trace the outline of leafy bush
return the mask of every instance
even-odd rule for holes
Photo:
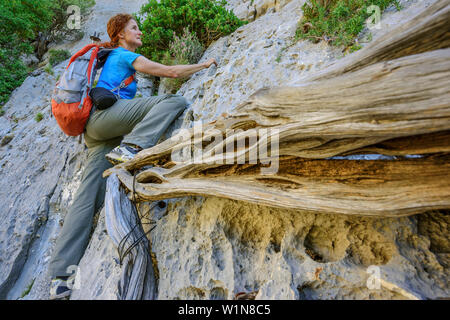
[[[0,105],[5,103],[13,89],[21,85],[30,70],[24,65],[20,58],[21,54],[31,54],[36,49],[31,45],[37,38],[40,31],[47,36],[48,41],[53,41],[62,36],[72,33],[78,34],[79,30],[70,30],[66,27],[66,23],[68,16],[66,10],[69,5],[78,5],[82,15],[91,6],[96,2],[93,0],[0,0]]]
[[[351,46],[349,48],[350,53],[360,50],[363,47],[358,43],[356,43]]]
[[[399,10],[400,6],[397,0],[310,0],[303,5],[303,16],[299,23],[296,33],[296,39],[309,39],[315,42],[325,40],[332,45],[348,47],[354,44],[354,40],[364,27],[365,22],[372,14],[367,12],[367,8],[373,5],[379,6],[381,11],[385,10],[389,5],[394,4]]]
[[[20,86],[26,77],[28,73],[28,69],[13,51],[5,48],[0,48],[0,104],[5,103],[8,99],[10,94],[16,87]]]
[[[56,50],[54,49],[50,49],[49,52],[50,55],[49,62],[51,66],[54,66],[59,63],[71,57],[71,55],[69,51],[64,49]]]
[[[35,36],[38,30],[47,28],[51,23],[51,16],[50,11],[51,5],[51,1],[45,0],[38,2],[31,0],[0,0],[0,103],[6,102],[12,90],[21,84],[25,78],[28,72],[27,68],[19,58],[22,53],[32,53],[33,49],[30,43]]]
[[[169,45],[169,50],[170,54],[178,59],[187,60],[189,64],[193,64],[198,62],[200,60],[205,49],[200,42],[195,34],[190,32],[188,27],[183,28],[183,34],[180,38],[173,32],[174,39]]]
[[[191,64],[197,63],[201,58],[204,52],[204,48],[194,33],[190,32],[188,27],[183,28],[183,35],[179,38],[174,32],[174,40],[169,43],[169,50],[165,52],[162,61],[163,64],[168,65]],[[176,93],[182,85],[188,78],[164,78],[160,80],[171,93]]]
[[[47,29],[52,24],[52,10],[53,4],[51,0],[43,0],[39,1],[29,0],[0,0],[0,41],[3,46],[11,47],[18,44],[21,41],[32,40],[38,31]],[[24,43],[23,46],[24,47],[30,44]]]
[[[36,122],[40,122],[43,118],[43,114],[39,112],[39,113],[36,114],[35,119]]]
[[[224,6],[227,4],[227,0],[214,1],[216,0],[160,0],[159,4],[157,0],[149,0],[149,2],[141,7],[139,14],[134,16],[143,34],[141,38],[143,45],[137,51],[154,61],[161,62],[170,43],[173,39],[173,33],[180,35],[185,27],[188,27],[197,37],[203,46],[207,47],[214,41],[233,32],[249,21],[243,21],[236,17],[232,11],[228,11]]]
[[[54,75],[53,68],[52,70],[52,66],[51,64],[47,64],[44,68],[43,70],[49,74],[52,75]]]

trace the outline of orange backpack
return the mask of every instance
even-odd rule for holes
[[[52,112],[58,124],[64,133],[70,136],[77,136],[83,133],[93,107],[93,103],[89,95],[89,93],[95,78],[97,70],[103,66],[107,57],[112,50],[100,47],[96,44],[89,44],[72,56],[66,68],[57,82],[51,100],[52,108]],[[134,79],[134,74],[121,83],[120,87],[122,88],[130,84]]]

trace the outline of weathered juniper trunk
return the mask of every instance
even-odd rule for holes
[[[150,245],[145,233],[140,223],[141,217],[138,217],[135,206],[127,197],[120,185],[118,178],[113,174],[107,181],[107,188],[105,198],[105,221],[108,233],[118,249],[122,271],[122,275],[118,287],[118,299],[123,300],[153,300],[156,296],[157,286],[150,253]]]
[[[128,189],[132,188],[132,172],[142,171],[137,176],[136,190],[141,199],[152,200],[197,194],[217,196],[272,206],[328,213],[386,216],[401,216],[450,207],[450,165],[448,153],[450,149],[450,74],[450,1],[438,1],[409,22],[377,40],[357,53],[311,77],[303,79],[301,83],[258,90],[230,114],[204,125],[201,134],[194,128],[186,130],[154,147],[143,151],[133,160],[104,172],[106,176],[114,172]],[[368,160],[329,159],[330,157],[354,155],[363,153],[377,153],[397,157],[386,160]],[[276,170],[268,171],[267,164],[276,165]],[[154,166],[144,171],[139,169],[149,165]],[[198,150],[206,150],[202,156],[198,156]]]
[[[280,157],[280,167],[276,175],[260,175],[259,165],[225,165],[200,170],[195,164],[190,168],[184,167],[184,171],[173,174],[177,167],[170,169],[151,169],[141,172],[137,177],[136,191],[143,200],[152,200],[177,197],[196,194],[216,196],[252,202],[275,207],[296,208],[308,211],[348,214],[387,216],[398,216],[412,214],[431,209],[449,208],[450,202],[450,183],[446,178],[450,173],[450,157],[446,156],[436,156],[418,159],[406,159],[394,161],[308,160],[292,157]],[[133,176],[127,170],[115,168],[118,175],[127,188],[132,189]]]

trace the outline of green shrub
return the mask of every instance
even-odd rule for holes
[[[194,64],[198,62],[201,58],[205,49],[204,48],[198,39],[195,33],[191,33],[188,27],[183,28],[183,35],[180,37],[176,36],[175,32],[173,33],[174,39],[169,45],[169,51],[171,55],[178,59],[187,60],[189,64]]]
[[[63,61],[71,57],[71,55],[69,51],[64,49],[57,50],[53,49],[50,49],[49,52],[50,55],[49,62],[51,66],[54,66]]]
[[[134,16],[143,34],[141,38],[143,45],[136,51],[157,62],[162,62],[163,56],[173,38],[173,34],[180,35],[185,27],[189,27],[192,32],[195,33],[201,44],[206,48],[214,41],[233,32],[249,21],[243,21],[236,17],[232,11],[228,11],[224,6],[227,4],[226,0],[215,1],[213,0],[160,0],[159,4],[157,0],[149,0],[149,2],[141,7],[139,14]]]
[[[42,0],[38,1],[30,0],[0,0],[0,41],[2,45],[12,47],[21,42],[24,47],[29,47],[29,43],[23,42],[22,41],[30,40],[34,39],[38,31],[45,30],[51,26],[53,17],[52,10],[54,4],[52,0]]]
[[[0,104],[4,104],[8,100],[9,96],[14,89],[22,84],[28,73],[28,69],[17,56],[11,55],[11,51],[0,47]]]
[[[78,5],[82,15],[86,12],[88,8],[95,4],[95,0],[0,0],[0,106],[8,100],[12,90],[21,85],[30,70],[26,67],[20,59],[20,55],[33,53],[35,49],[32,45],[33,41],[37,39],[39,31],[47,36],[49,41],[55,41],[71,34],[77,35],[80,30],[69,30],[66,25],[67,19],[67,7],[70,5]]]
[[[325,40],[332,45],[348,47],[352,45],[356,37],[362,30],[366,21],[371,15],[366,9],[372,5],[380,6],[381,12],[391,4],[395,4],[396,8],[401,9],[398,0],[310,0],[302,6],[303,12],[303,16],[299,23],[296,33],[296,39],[308,39],[317,42],[321,40]]]
[[[174,32],[174,40],[169,43],[169,50],[164,53],[162,63],[166,65],[195,64],[200,60],[204,52],[204,48],[194,33],[190,32],[188,27],[183,28],[183,35],[179,38]],[[188,78],[164,78],[160,80],[171,93],[176,93],[182,85]]]
[[[36,114],[35,119],[38,123],[39,122],[43,119],[43,114],[39,112],[39,113]]]
[[[33,53],[33,48],[30,43],[35,37],[38,31],[47,29],[50,26],[52,17],[51,12],[52,2],[49,0],[36,1],[30,0],[0,0],[0,105],[7,101],[12,90],[21,84],[26,77],[28,71],[26,67],[20,59],[21,54]]]
[[[47,64],[45,68],[44,66],[44,71],[51,75],[55,75],[54,74],[51,64]]]
[[[351,46],[349,48],[350,53],[354,52],[361,49],[363,47],[358,43],[356,43]]]

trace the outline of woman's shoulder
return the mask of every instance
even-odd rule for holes
[[[122,53],[122,52],[124,49],[120,47],[116,47],[118,48],[114,48],[111,52],[111,54],[117,55],[121,53]]]
[[[141,54],[136,53],[128,50],[124,48],[122,48],[118,51],[119,57],[119,59],[125,63],[128,67],[134,70],[134,69],[132,66],[132,64]]]

